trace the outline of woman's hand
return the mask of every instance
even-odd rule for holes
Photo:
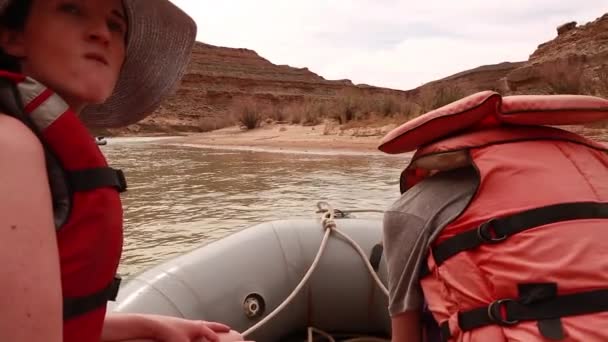
[[[218,342],[220,341],[218,333],[227,333],[231,330],[229,326],[220,323],[192,320],[167,316],[153,316],[153,319],[158,323],[155,329],[155,337],[158,342],[196,342],[201,341]]]
[[[145,314],[126,313],[122,314],[115,313],[111,313],[106,316],[102,337],[102,341],[107,342],[118,342],[120,341],[139,342],[224,342],[243,341],[243,337],[235,331],[231,331],[229,326],[220,323],[192,320],[168,316]]]

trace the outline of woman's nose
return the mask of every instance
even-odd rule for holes
[[[109,44],[111,37],[111,33],[109,28],[105,19],[101,20],[99,19],[95,19],[89,24],[87,35],[88,35],[88,39],[92,41],[101,43],[101,44],[105,45]]]

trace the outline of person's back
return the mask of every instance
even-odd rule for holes
[[[602,260],[608,249],[608,232],[605,228],[608,215],[608,156],[605,152],[567,141],[542,140],[503,144],[471,150],[473,164],[479,173],[480,184],[475,197],[458,217],[444,228],[433,244],[428,274],[420,280],[426,299],[437,320],[458,340],[527,341],[542,341],[548,337],[572,341],[600,341],[608,338],[608,331],[604,328],[608,320],[608,314],[590,304],[568,307],[568,299],[557,297],[565,294],[588,295],[600,302],[607,294],[593,294],[594,289],[608,290],[608,270]],[[479,317],[481,308],[487,316],[488,310],[497,310],[491,317]],[[515,301],[526,303],[529,307],[525,310],[516,305]],[[492,321],[501,319],[506,322],[517,321],[518,325]],[[573,312],[580,312],[590,315],[575,317]],[[529,319],[518,316],[524,310]],[[522,151],[531,151],[527,156]]]
[[[571,133],[553,128],[495,124],[503,114],[494,94],[481,93],[421,118],[411,126],[405,125],[385,139],[383,149],[396,153],[421,145],[402,177],[402,196],[415,204],[400,207],[402,217],[416,217],[428,226],[422,228],[421,243],[392,241],[399,231],[412,229],[392,214],[385,216],[385,239],[392,303],[416,294],[416,285],[404,290],[404,285],[419,283],[430,310],[439,322],[444,340],[473,341],[543,341],[547,339],[598,341],[608,340],[608,331],[604,328],[608,322],[608,271],[601,262],[607,251],[605,226],[608,219],[608,156],[606,147]],[[418,305],[392,310],[394,341],[403,341],[416,330]],[[463,187],[450,197],[438,199],[431,192],[446,192],[436,186],[442,174],[455,174],[457,168],[476,171],[477,182],[462,181]],[[459,125],[469,117],[471,124],[485,120],[486,126],[446,135],[440,139],[433,135],[433,120],[455,117],[457,113],[464,117]],[[608,101],[588,98],[567,98],[581,107],[580,114],[596,119],[607,115],[601,106],[608,108]],[[538,116],[522,116],[522,121],[548,120],[538,103],[527,103],[525,96],[515,108],[523,112],[539,111]],[[427,248],[430,235],[432,244],[427,257],[414,265],[406,264],[411,272],[406,275],[399,263],[405,253],[407,260],[415,259],[414,251]],[[565,100],[559,97],[542,99],[557,121],[568,121],[568,111],[560,117],[548,99]],[[464,179],[472,180],[470,172],[462,170]],[[591,100],[587,110],[583,100]],[[468,196],[468,204],[460,200]],[[434,213],[424,207],[438,209]]]

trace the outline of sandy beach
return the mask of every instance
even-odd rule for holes
[[[323,152],[367,154],[389,156],[378,150],[378,146],[383,136],[396,125],[388,125],[383,127],[346,129],[338,129],[323,125],[311,126],[305,126],[285,124],[274,124],[251,130],[245,130],[235,126],[203,133],[193,133],[188,135],[166,139],[164,139],[166,143],[200,146],[199,147],[287,152]],[[608,139],[608,130],[576,127],[563,127],[592,139],[606,143]]]
[[[384,154],[377,149],[385,129],[376,128],[372,129],[344,130],[346,131],[334,130],[330,131],[325,125],[309,126],[282,124],[274,124],[251,130],[243,130],[235,126],[204,133],[197,133],[165,140],[169,143],[183,144],[221,148],[260,149],[268,150],[313,152],[318,151],[353,152],[375,154]]]

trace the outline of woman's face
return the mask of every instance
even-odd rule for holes
[[[80,111],[85,105],[103,103],[112,93],[117,81],[125,56],[125,42],[128,25],[121,0],[34,0],[22,32],[3,32],[1,42],[5,52],[21,59],[21,72],[41,82],[62,96],[74,109]]]

